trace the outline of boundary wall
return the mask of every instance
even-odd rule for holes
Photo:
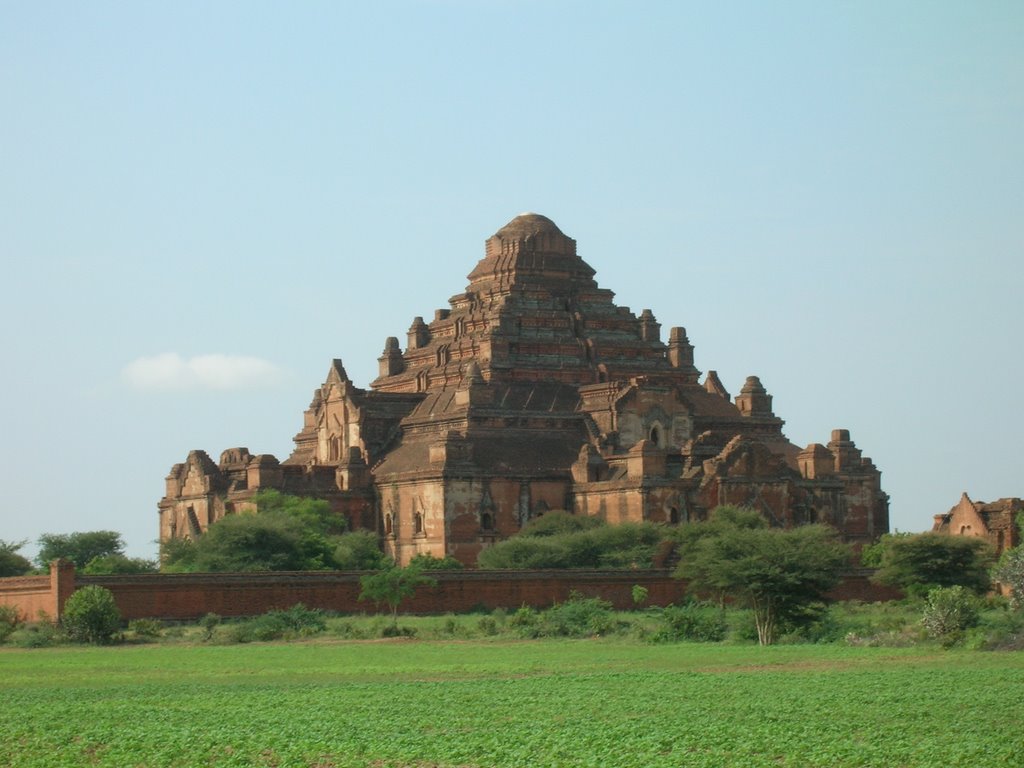
[[[50,575],[0,579],[0,604],[15,605],[26,619],[35,620],[42,610],[51,620],[60,618],[65,599],[79,587],[96,584],[111,590],[124,619],[153,618],[168,620],[194,620],[210,612],[229,617],[252,616],[302,603],[308,607],[343,613],[373,612],[373,603],[358,601],[360,572],[277,572],[201,574],[157,574],[122,576],[77,576],[71,563],[54,561]],[[466,570],[429,572],[437,586],[419,588],[414,597],[402,602],[403,613],[430,614],[499,608],[514,610],[524,604],[541,609],[566,600],[572,592],[608,600],[618,609],[631,609],[634,584],[648,589],[648,605],[666,605],[686,599],[686,583],[671,577],[671,570],[583,570],[505,571]],[[883,601],[903,597],[899,591],[870,583],[871,569],[848,570],[843,582],[828,595],[837,600]]]

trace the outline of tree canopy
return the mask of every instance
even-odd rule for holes
[[[850,556],[850,549],[840,542],[836,531],[824,525],[807,525],[789,529],[768,528],[757,511],[718,507],[707,522],[695,523],[688,527],[697,529],[685,535],[680,548],[682,559],[675,576],[689,580],[691,591],[727,597],[753,610],[760,645],[768,645],[774,642],[782,628],[804,622],[814,615],[813,607],[820,603],[825,592],[838,583]]]
[[[614,568],[642,568],[651,567],[655,551],[664,536],[664,530],[651,523],[624,523],[610,526],[600,519],[573,515],[563,511],[553,511],[531,522],[517,535],[483,550],[477,560],[482,568],[505,569]]]
[[[305,570],[374,570],[392,563],[380,550],[376,534],[365,531],[345,533],[347,525],[344,517],[332,511],[327,501],[287,495],[274,491],[263,491],[256,496],[257,511],[232,514],[217,521],[195,540],[178,539],[163,542],[161,549],[163,569],[169,572],[228,572]]]
[[[920,534],[883,536],[873,557],[877,557],[878,569],[873,579],[879,583],[897,587],[914,596],[923,596],[936,587],[962,586],[977,593],[985,592],[990,586],[989,568],[992,564],[993,555],[990,546],[980,538],[929,532]]]
[[[60,558],[72,561],[77,569],[83,569],[91,560],[112,555],[123,555],[125,546],[121,534],[113,531],[102,530],[98,531],[75,532],[68,534],[57,534],[47,533],[40,536],[38,542],[40,549],[35,561],[39,566],[45,568],[54,560]]]
[[[403,568],[395,566],[361,577],[361,591],[358,599],[362,601],[368,599],[377,604],[384,603],[388,605],[392,615],[392,626],[397,628],[397,612],[401,602],[414,595],[418,586],[433,586],[436,582],[432,578],[425,576],[419,567],[412,565]]]
[[[0,540],[0,577],[21,576],[32,570],[32,563],[26,558],[19,554],[19,550],[28,542],[23,540],[19,542]]]

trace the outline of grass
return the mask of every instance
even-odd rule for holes
[[[162,644],[109,648],[0,649],[0,764],[8,766],[332,766],[415,767],[436,766],[723,766],[1014,766],[1024,762],[1024,699],[1024,654],[942,651],[933,647],[889,648],[799,645],[766,648],[725,644],[650,645],[622,639],[516,641],[494,638],[440,641],[312,641],[287,644],[204,645]]]

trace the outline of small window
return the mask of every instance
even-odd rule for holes
[[[672,507],[670,510],[669,520],[670,524],[675,525],[680,522],[680,517],[678,509],[676,507]]]
[[[491,531],[494,529],[493,516],[489,513],[486,512],[481,515],[481,529],[485,531]]]
[[[392,515],[388,512],[384,517],[384,532],[386,536],[393,536],[393,522]]]
[[[650,431],[650,439],[656,446],[661,447],[662,443],[661,436],[661,431],[658,425],[653,425]]]
[[[416,512],[414,516],[414,533],[417,535],[422,535],[424,532],[423,516],[421,512]]]

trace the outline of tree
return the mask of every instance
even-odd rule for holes
[[[355,531],[338,536],[334,539],[335,547],[333,553],[334,567],[340,570],[378,570],[394,565],[393,561],[380,550],[377,534],[369,531]]]
[[[19,576],[28,573],[32,568],[31,562],[17,552],[28,542],[24,540],[17,542],[0,540],[0,577]]]
[[[119,553],[92,558],[81,571],[85,575],[108,575],[119,574],[126,575],[135,574],[156,573],[158,570],[156,562],[142,558],[131,558]]]
[[[651,523],[627,523],[609,525],[598,519],[575,516],[562,512],[551,512],[526,527],[520,534],[483,550],[478,557],[480,567],[495,569],[602,568],[644,568],[652,566],[655,551],[664,536],[664,530]]]
[[[379,568],[385,560],[373,533],[345,534],[347,523],[344,517],[333,511],[327,501],[287,495],[274,491],[261,491],[256,497],[257,511],[228,515],[210,525],[206,532],[194,540],[178,539],[163,542],[161,546],[161,568],[168,572],[277,571],[288,570],[368,569]]]
[[[811,609],[822,600],[824,593],[839,582],[843,568],[849,563],[850,549],[839,541],[835,530],[823,525],[808,525],[784,530],[755,525],[749,511],[737,516],[731,510],[706,523],[695,523],[693,527],[709,526],[702,535],[695,535],[682,553],[683,559],[674,575],[690,580],[690,590],[725,596],[753,610],[760,645],[773,644],[782,626],[803,624],[813,613]]]
[[[90,585],[75,591],[65,602],[61,623],[72,640],[97,644],[108,643],[120,627],[121,621],[121,614],[110,591],[100,586]]]
[[[434,579],[424,576],[420,568],[413,566],[402,567],[394,566],[360,578],[361,591],[358,600],[372,600],[376,604],[387,603],[392,615],[392,627],[397,629],[397,613],[399,605],[406,599],[414,595],[418,586],[433,586],[437,583]]]
[[[409,565],[424,571],[457,570],[464,570],[464,564],[450,555],[446,555],[442,558],[438,558],[429,553],[421,553],[414,556],[410,561]]]
[[[992,573],[992,577],[1010,590],[1012,603],[1015,608],[1024,608],[1024,545],[1007,550],[1004,552]]]
[[[78,532],[67,534],[55,534],[47,533],[40,536],[38,540],[40,549],[35,562],[45,569],[51,561],[60,558],[72,561],[78,569],[82,569],[95,558],[124,553],[124,543],[120,533],[112,531],[102,530],[100,531]]]
[[[992,563],[992,551],[988,544],[980,538],[928,532],[914,535],[884,538],[879,568],[873,578],[876,582],[900,588],[912,596],[923,596],[936,587],[963,586],[977,593],[985,592],[990,586],[989,569]]]
[[[921,623],[932,637],[941,640],[945,646],[952,645],[962,637],[965,630],[977,625],[979,618],[978,597],[965,587],[957,585],[950,587],[937,587],[930,590],[927,595]]]
[[[300,517],[279,513],[242,513],[227,516],[210,526],[205,533],[189,545],[178,545],[164,548],[164,561],[168,571],[209,572],[233,572],[311,570],[329,569],[333,567],[333,547],[327,537],[309,527]]]
[[[260,514],[283,514],[299,519],[312,529],[324,535],[335,535],[343,533],[347,530],[347,521],[345,517],[333,511],[327,500],[296,496],[269,489],[258,492],[254,499]]]

